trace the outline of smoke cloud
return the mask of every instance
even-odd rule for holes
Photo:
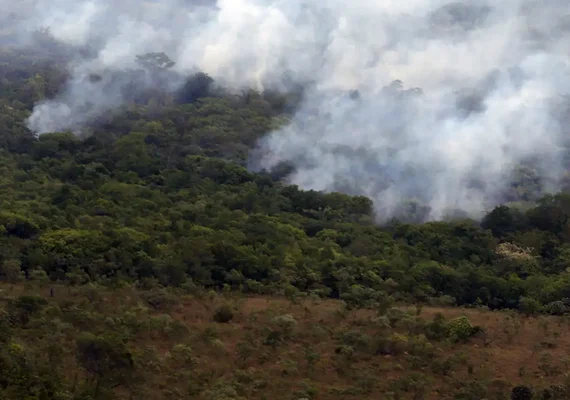
[[[21,37],[36,29],[48,28],[55,38],[71,46],[88,47],[93,57],[78,57],[69,65],[72,77],[60,97],[37,105],[28,123],[36,133],[78,128],[88,119],[123,103],[126,84],[116,72],[134,67],[135,55],[150,52],[166,52],[175,62],[172,78],[160,84],[174,88],[181,84],[179,76],[201,70],[223,85],[236,89],[244,87],[287,90],[288,81],[310,83],[302,105],[288,125],[262,139],[250,158],[252,170],[269,170],[285,163],[294,168],[287,180],[304,188],[366,195],[374,199],[380,220],[394,215],[403,201],[415,197],[429,206],[426,219],[439,219],[457,207],[475,217],[500,199],[515,166],[529,162],[542,178],[547,191],[557,189],[568,133],[558,109],[569,89],[570,4],[561,0],[452,1],[448,0],[368,1],[269,0],[161,1],[111,0],[0,0]],[[156,85],[141,75],[139,85]],[[88,79],[95,73],[102,79]]]

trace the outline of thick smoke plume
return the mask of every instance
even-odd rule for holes
[[[25,42],[26,33],[47,27],[55,38],[70,45],[89,48],[94,57],[76,59],[70,66],[73,76],[62,96],[36,106],[28,125],[38,133],[75,128],[97,113],[103,113],[124,101],[120,79],[112,80],[113,72],[134,67],[135,55],[150,52],[164,52],[177,62],[172,69],[179,75],[200,69],[230,88],[252,87],[287,90],[287,81],[311,83],[302,105],[289,125],[263,139],[252,155],[251,167],[258,170],[274,168],[286,162],[294,168],[288,179],[304,188],[342,191],[367,195],[374,200],[381,219],[394,214],[401,201],[416,197],[430,207],[426,217],[434,220],[459,207],[474,216],[501,199],[501,192],[516,165],[530,162],[553,191],[560,177],[567,132],[558,110],[569,88],[570,6],[563,0],[517,0],[489,1],[411,0],[404,1],[234,0],[205,1],[179,0],[143,1],[125,0],[28,0],[19,2],[0,0],[5,16],[1,24],[12,24]],[[174,87],[181,83],[174,77],[166,83]],[[99,81],[87,78],[93,73],[103,76]]]

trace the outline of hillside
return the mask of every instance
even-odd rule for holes
[[[10,324],[13,328],[3,331],[2,341],[9,344],[1,353],[3,398],[76,399],[100,398],[131,399],[302,399],[508,399],[514,386],[533,388],[537,399],[567,399],[566,385],[568,370],[568,320],[554,317],[529,318],[513,313],[458,308],[404,307],[373,310],[346,310],[338,301],[314,299],[289,300],[276,297],[244,297],[233,294],[219,295],[197,290],[192,295],[165,291],[109,290],[94,287],[72,288],[63,287],[45,288],[2,285],[2,304],[7,308],[1,319],[3,328]],[[469,332],[469,321],[482,329],[482,333]]]
[[[67,70],[50,56],[5,48],[0,54],[0,271],[2,302],[0,320],[0,399],[53,400],[74,399],[328,399],[339,398],[409,399],[507,399],[515,386],[520,400],[531,387],[538,399],[565,398],[568,315],[570,311],[570,194],[549,194],[543,179],[529,165],[519,165],[519,175],[503,189],[511,203],[492,208],[480,222],[460,217],[424,223],[426,208],[411,198],[394,220],[379,225],[374,202],[363,196],[309,191],[287,184],[290,164],[255,174],[247,165],[256,142],[270,131],[287,123],[303,94],[245,91],[238,96],[214,84],[206,74],[191,75],[176,92],[138,87],[136,78],[126,103],[92,119],[78,131],[33,134],[26,123],[34,105],[55,96],[67,80]],[[231,319],[225,323],[212,321],[217,309],[226,302],[230,305],[215,318]],[[133,78],[126,72],[115,79]]]
[[[481,222],[461,218],[413,225],[423,208],[411,203],[399,219],[379,227],[370,198],[302,190],[281,181],[288,169],[256,174],[246,169],[248,153],[258,139],[286,120],[289,107],[294,107],[295,97],[251,91],[238,97],[200,84],[209,81],[205,75],[191,76],[178,93],[135,93],[131,103],[91,122],[79,136],[65,131],[34,136],[24,124],[33,104],[56,93],[66,72],[49,58],[6,50],[1,70],[4,91],[0,100],[0,166],[0,223],[3,227],[0,275],[9,282],[26,277],[83,284],[89,281],[116,285],[125,284],[180,286],[190,284],[219,289],[226,286],[252,293],[273,293],[284,290],[297,290],[325,297],[368,300],[379,296],[394,300],[486,305],[491,308],[519,308],[521,298],[554,309],[570,295],[567,291],[569,259],[568,247],[570,198],[568,194],[546,195],[535,181],[512,182],[520,200],[538,199],[527,208],[500,206],[489,212]]]

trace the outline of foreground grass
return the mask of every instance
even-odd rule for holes
[[[206,293],[182,294],[159,289],[141,291],[131,288],[112,290],[90,287],[75,288],[1,285],[0,304],[9,323],[10,338],[4,341],[2,369],[12,365],[7,357],[26,357],[29,373],[22,367],[5,375],[14,379],[37,380],[26,385],[0,378],[0,398],[153,399],[346,399],[509,399],[513,386],[524,385],[533,388],[536,398],[543,398],[542,389],[556,385],[564,391],[570,371],[570,359],[566,358],[570,347],[569,320],[564,317],[524,317],[519,314],[460,308],[400,307],[379,312],[370,310],[346,310],[342,302],[327,300],[305,300],[294,303],[283,298],[247,297],[242,295]],[[462,341],[450,336],[444,328],[461,316],[483,331]],[[18,300],[22,296],[39,296],[47,302],[33,309]],[[46,378],[57,381],[57,389],[41,389]],[[35,398],[29,384],[39,387]]]

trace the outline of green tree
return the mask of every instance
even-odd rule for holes
[[[111,337],[97,336],[89,333],[85,333],[77,338],[77,357],[78,361],[87,372],[91,375],[94,382],[94,394],[96,399],[99,395],[101,387],[126,383],[134,370],[134,359],[123,342]]]

